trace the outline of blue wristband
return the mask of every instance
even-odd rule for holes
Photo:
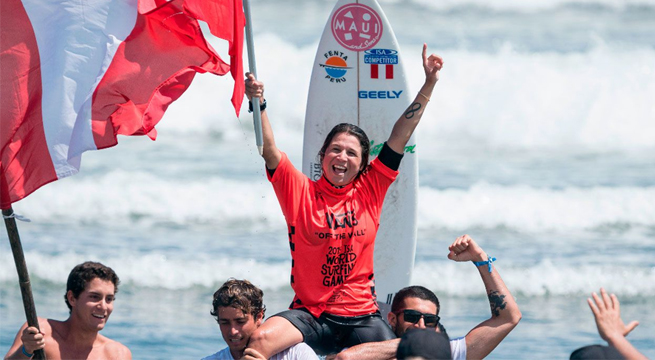
[[[475,265],[479,267],[479,266],[488,265],[488,270],[490,274],[492,271],[492,263],[498,259],[488,256],[488,260],[487,261],[473,262],[474,264]]]
[[[27,352],[24,345],[22,345],[21,348],[23,355],[24,355],[30,358],[34,356],[34,354],[31,354]]]

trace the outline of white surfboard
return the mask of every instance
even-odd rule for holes
[[[412,101],[415,94],[409,93],[397,40],[387,19],[376,0],[340,0],[335,6],[328,20],[321,39],[313,66],[307,105],[304,134],[302,171],[314,181],[322,176],[318,153],[327,134],[337,123],[346,122],[356,124],[366,132],[372,144],[370,161],[377,155],[382,145],[388,138],[396,121]],[[395,292],[409,284],[414,263],[417,232],[417,210],[418,164],[416,143],[413,136],[407,144],[398,177],[386,195],[375,245],[375,277],[378,302],[383,310],[388,307]],[[420,59],[413,59],[414,66],[421,66]]]

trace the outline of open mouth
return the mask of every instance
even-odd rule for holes
[[[345,166],[337,165],[333,165],[333,171],[337,174],[344,174],[346,172],[347,168]]]
[[[100,314],[92,314],[93,317],[100,319],[105,319],[106,317],[106,315]]]

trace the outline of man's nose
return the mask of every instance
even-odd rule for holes
[[[421,315],[421,317],[418,322],[417,325],[417,327],[421,329],[425,329],[426,327],[425,322],[423,317]]]
[[[105,299],[101,299],[98,303],[98,307],[102,309],[106,309],[108,308],[108,304],[106,300]]]

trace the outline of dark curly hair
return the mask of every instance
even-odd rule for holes
[[[251,314],[255,319],[260,312],[263,318],[266,308],[263,302],[263,291],[255,286],[247,280],[239,280],[230,278],[213,294],[213,310],[209,313],[218,320],[218,307],[233,307],[240,310],[245,314]]]

